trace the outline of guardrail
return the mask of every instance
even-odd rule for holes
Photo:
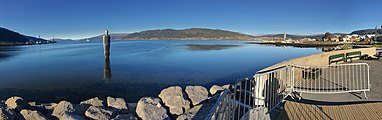
[[[312,93],[329,94],[338,93],[359,92],[363,92],[367,100],[366,91],[370,91],[369,70],[369,65],[365,63],[353,63],[351,64],[347,64],[325,65],[293,65],[294,77],[293,82],[294,80],[294,85],[293,91],[300,93],[300,95],[303,93]]]
[[[291,66],[284,66],[276,69],[271,70],[260,73],[255,74],[252,79],[247,79],[241,80],[236,82],[235,87],[236,94],[235,100],[242,104],[238,106],[237,115],[242,116],[241,119],[267,119],[271,116],[267,116],[275,110],[280,108],[280,106],[286,97],[292,93],[292,87],[293,81],[291,81],[293,76],[291,76]]]
[[[239,80],[235,83],[233,92],[229,91],[228,89],[223,92],[207,118],[209,120],[221,120],[262,119],[270,119],[272,113],[282,109],[282,104],[287,96],[291,96],[293,92],[301,93],[312,93],[329,94],[338,93],[361,92],[365,92],[365,98],[367,98],[366,91],[370,91],[369,70],[369,66],[365,63],[355,63],[351,64],[323,65],[293,65],[285,66],[255,74],[252,78],[248,78],[241,80]]]
[[[225,89],[220,95],[220,96],[212,108],[209,114],[206,119],[207,120],[231,120],[233,119],[235,115],[234,114],[236,104],[234,102],[233,95],[229,89]]]

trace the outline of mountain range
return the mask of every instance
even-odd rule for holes
[[[31,36],[23,35],[17,32],[12,31],[5,28],[0,27],[0,44],[6,44],[10,45],[15,44],[32,44],[29,42],[43,42],[41,43],[48,42],[44,39],[38,38]]]
[[[112,39],[117,40],[253,40],[257,38],[264,37],[272,37],[281,38],[285,35],[281,34],[270,34],[257,36],[249,35],[241,33],[224,30],[217,29],[197,28],[190,28],[188,29],[177,30],[173,29],[168,29],[148,30],[129,34],[127,33],[125,34],[121,33],[117,35],[112,34]],[[330,33],[334,35],[357,34],[364,35],[362,34],[381,33],[382,29],[367,29],[363,30],[359,30],[349,33]],[[307,35],[299,35],[287,34],[287,38],[297,39],[310,38],[315,39],[324,37],[325,33],[321,34]],[[93,37],[86,39],[95,40],[102,40],[102,36],[101,35]]]
[[[112,39],[117,40],[119,40],[123,38],[124,37],[128,36],[130,34],[128,33],[114,33],[110,34]],[[99,36],[89,37],[91,38],[79,39],[82,40],[87,40],[96,41],[104,39],[101,37],[104,35],[97,35]]]
[[[248,35],[242,33],[223,30],[217,29],[197,28],[190,28],[188,29],[184,29],[180,30],[170,29],[150,30],[139,32],[133,33],[126,36],[121,39],[128,40],[250,40],[254,39],[254,36]]]
[[[179,30],[173,29],[168,29],[148,30],[139,32],[131,33],[118,33],[110,34],[113,40],[118,40],[253,40],[260,37],[278,37],[282,38],[284,34],[273,34],[257,36],[254,36],[241,33],[224,30],[217,29],[197,28],[191,28],[187,29],[183,29]],[[38,41],[43,42],[48,42],[44,39],[38,38],[32,36],[28,36],[0,27],[0,43],[19,43],[34,42]],[[370,34],[375,33],[380,34],[382,33],[382,29],[366,29],[362,30],[352,31],[350,34],[359,34],[361,35],[366,34]],[[309,35],[295,35],[287,34],[288,38],[296,39],[309,38],[322,38],[325,34]],[[92,37],[79,40],[90,40],[95,41],[102,40],[102,35]],[[56,38],[55,41],[69,41],[73,39],[60,39]],[[346,33],[332,33],[337,34],[341,35]]]
[[[365,34],[382,34],[382,28],[380,29],[368,29],[353,31],[351,34],[367,35]]]

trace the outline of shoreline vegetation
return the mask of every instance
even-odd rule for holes
[[[141,119],[145,120],[164,119],[168,120],[173,119],[181,120],[196,119],[205,119],[209,113],[213,106],[220,96],[220,93],[226,89],[232,89],[232,85],[228,84],[223,86],[214,85],[208,90],[202,86],[186,86],[184,90],[183,88],[178,86],[171,86],[163,89],[157,97],[143,97],[136,103],[128,103],[122,98],[107,97],[106,99],[100,99],[97,97],[91,98],[78,103],[73,103],[67,100],[63,100],[57,103],[42,103],[34,101],[27,101],[19,96],[13,96],[5,100],[0,101],[0,117],[6,120],[21,119],[34,119],[47,120],[51,119],[80,120],[92,119],[107,120],[105,119],[120,120],[124,119],[133,120]]]

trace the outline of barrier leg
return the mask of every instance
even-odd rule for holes
[[[364,93],[365,99],[369,99],[368,98],[365,90]]]

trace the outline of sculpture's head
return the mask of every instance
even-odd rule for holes
[[[108,35],[108,31],[109,30],[105,29],[105,35]]]

